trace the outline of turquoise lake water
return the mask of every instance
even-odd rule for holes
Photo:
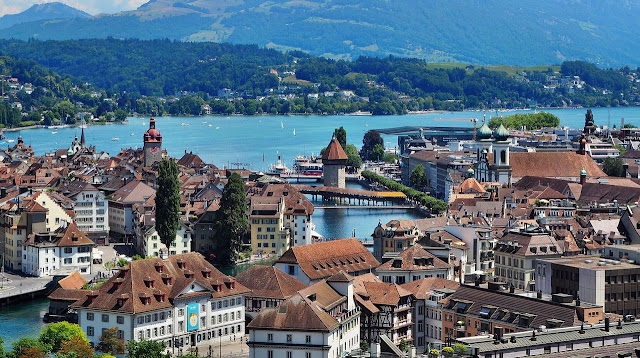
[[[286,165],[291,166],[294,157],[300,154],[318,153],[330,140],[334,128],[344,126],[348,135],[348,142],[360,147],[364,133],[368,130],[404,126],[471,126],[471,122],[443,121],[437,119],[468,118],[482,118],[484,113],[490,118],[495,112],[466,111],[460,112],[397,116],[265,116],[245,117],[241,116],[175,117],[157,117],[157,127],[163,136],[163,145],[171,156],[179,157],[187,150],[198,154],[207,162],[213,163],[219,167],[230,166],[234,163],[246,163],[246,167],[255,170],[265,169],[275,162],[279,153]],[[317,231],[329,238],[354,236],[361,238],[370,236],[379,221],[384,223],[393,219],[419,218],[418,214],[412,211],[400,210],[337,209],[327,210],[318,209],[313,216]],[[4,339],[7,348],[20,337],[36,337],[43,326],[42,317],[48,309],[48,300],[42,299],[9,306],[0,307],[0,334]],[[98,151],[106,151],[115,156],[122,148],[141,147],[143,134],[148,127],[148,118],[130,118],[128,123],[116,125],[92,126],[85,130],[87,142],[96,146]],[[4,133],[7,137],[15,140],[20,134],[27,144],[31,144],[38,155],[62,148],[68,148],[75,134],[80,135],[80,128],[63,128],[59,129],[33,129]],[[606,109],[593,109],[595,123],[600,126],[608,125],[610,116],[610,125],[620,125],[620,118],[625,118],[625,122],[640,126],[640,108],[612,108],[609,113]],[[561,119],[561,125],[580,129],[583,125],[585,109],[549,110]],[[395,146],[398,140],[393,136],[384,136],[387,146]],[[243,266],[229,272],[235,274],[247,267]],[[295,128],[296,136],[292,135]]]

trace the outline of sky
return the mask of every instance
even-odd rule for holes
[[[144,3],[148,2],[148,0],[0,0],[0,16],[22,12],[33,5],[50,2],[61,2],[94,15],[101,13],[114,13],[120,11],[131,10],[135,9]]]

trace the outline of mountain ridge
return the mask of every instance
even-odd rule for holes
[[[35,4],[26,10],[16,14],[8,14],[0,17],[0,29],[6,29],[19,24],[36,21],[43,21],[59,19],[82,18],[88,18],[92,16],[85,12],[59,2],[50,2],[52,3]]]
[[[40,21],[15,25],[0,34],[2,38],[54,40],[115,37],[148,39],[167,38],[173,40],[227,42],[238,44],[254,44],[285,50],[294,49],[331,58],[353,59],[362,56],[386,56],[415,57],[436,62],[461,62],[481,64],[535,65],[560,63],[566,60],[585,60],[603,67],[617,67],[627,65],[640,65],[640,38],[634,35],[640,32],[640,0],[519,0],[432,0],[425,2],[414,0],[398,0],[391,2],[384,0],[311,0],[300,1],[280,0],[151,0],[135,10],[110,15],[55,21]]]

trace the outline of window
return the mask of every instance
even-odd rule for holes
[[[311,337],[310,335],[306,335],[305,339],[305,343],[311,343]]]
[[[287,351],[286,354],[286,358],[292,358],[292,353],[291,351]]]
[[[124,324],[124,317],[122,316],[117,316],[117,323],[120,324]]]
[[[120,339],[124,339],[124,331],[122,330],[118,330],[117,333],[117,337]]]
[[[273,353],[273,352],[274,351],[270,350],[266,353],[268,353],[267,356],[267,358],[274,358]]]
[[[88,312],[87,315],[87,320],[89,321],[93,321],[94,319],[94,313],[92,313]]]
[[[287,334],[286,337],[286,342],[292,342],[292,336],[291,334]]]
[[[94,336],[94,328],[90,326],[88,326],[87,329],[87,336]]]
[[[64,258],[64,264],[72,264],[72,258]]]
[[[105,314],[102,314],[102,322],[109,322],[109,315]]]
[[[178,317],[180,317],[184,316],[184,308],[183,310],[182,308],[178,310]]]
[[[311,353],[310,352],[306,352],[305,358],[311,358]]]
[[[269,341],[273,341],[273,334],[268,334],[267,340]]]
[[[67,254],[71,254],[72,252],[72,248],[70,247],[65,247],[64,249],[64,253]]]

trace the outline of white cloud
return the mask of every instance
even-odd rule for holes
[[[51,2],[61,2],[94,15],[100,13],[112,13],[120,11],[131,10],[135,9],[149,0],[0,0],[0,16],[7,14],[11,14],[18,13],[25,10],[35,4]]]

